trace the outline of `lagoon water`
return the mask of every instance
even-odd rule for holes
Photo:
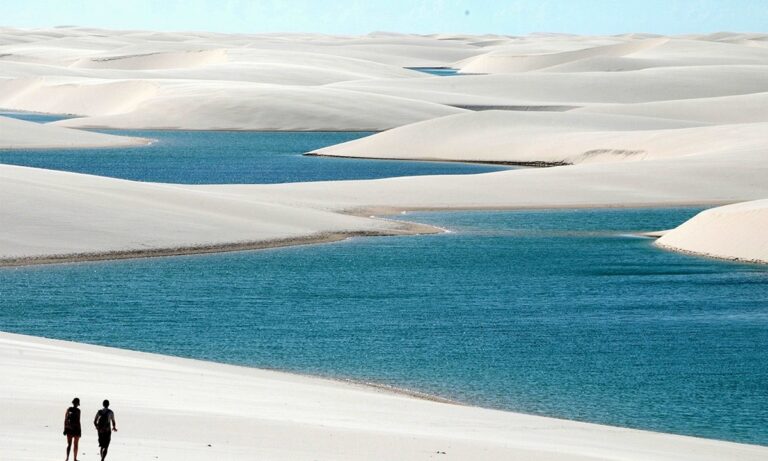
[[[273,132],[101,130],[106,133],[149,138],[157,141],[151,145],[122,148],[0,150],[0,163],[43,168],[153,182],[195,184],[276,183],[331,180],[372,179],[401,176],[481,173],[508,169],[501,166],[444,162],[416,162],[313,157],[301,155],[306,152],[373,134],[368,132]],[[57,116],[29,113],[5,113],[5,115],[43,123],[62,118]]]
[[[443,77],[460,75],[458,73],[459,69],[444,67],[411,67],[409,69],[429,74],[435,76],[439,76]]]
[[[673,227],[694,214],[697,209],[673,209],[426,213],[410,214],[406,218],[450,228],[452,233],[412,237],[362,238],[336,243],[241,253],[0,269],[0,326],[2,330],[238,364],[378,382],[423,391],[479,405],[610,424],[768,445],[768,269],[761,266],[729,263],[666,252],[652,247],[652,240],[630,236],[628,232]]]

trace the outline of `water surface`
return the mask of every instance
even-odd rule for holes
[[[149,138],[157,141],[148,146],[110,148],[0,150],[0,163],[67,171],[141,181],[192,184],[252,184],[384,178],[403,176],[468,174],[506,170],[505,166],[471,164],[448,162],[423,162],[315,157],[301,155],[310,151],[374,134],[369,132],[273,132],[100,130],[105,133]],[[51,121],[62,117],[53,115],[29,113],[0,113],[4,115],[40,122]]]
[[[479,405],[602,423],[768,445],[768,270],[764,267],[690,257],[656,249],[651,240],[632,236],[629,232],[675,227],[699,210],[674,209],[429,213],[409,214],[408,218],[449,228],[453,233],[413,237],[360,238],[340,243],[227,254],[0,269],[0,330],[225,362],[328,376],[369,380],[429,392]]]
[[[458,75],[459,69],[444,67],[409,67],[409,69],[425,73],[436,76],[454,76]]]

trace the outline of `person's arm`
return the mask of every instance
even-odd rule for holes
[[[116,420],[115,422],[114,412],[111,412],[110,417],[112,423],[112,427],[114,432],[117,432],[118,430],[116,426]]]
[[[64,428],[65,430],[67,429],[67,425],[68,417],[69,410],[67,409],[65,412],[64,424]]]
[[[95,416],[93,421],[94,427],[96,427],[98,429],[97,421],[99,416],[99,413],[98,410]]]

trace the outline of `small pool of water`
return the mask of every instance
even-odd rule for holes
[[[409,67],[408,69],[417,71],[437,76],[453,76],[458,75],[459,69],[443,67]]]
[[[68,119],[74,117],[60,114],[52,114],[31,112],[15,111],[0,111],[0,116],[12,118],[39,123],[46,123],[55,121]]]

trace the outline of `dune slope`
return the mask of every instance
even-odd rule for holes
[[[56,147],[61,148],[108,147],[114,147],[146,144],[151,141],[146,139],[111,135],[83,131],[41,124],[0,116],[0,149],[35,149]]]
[[[139,459],[194,460],[212,459],[329,460],[427,460],[436,458],[486,460],[511,459],[532,459],[544,461],[671,460],[760,460],[768,456],[768,448],[617,428],[428,401],[357,385],[286,374],[9,334],[0,332],[0,400],[6,412],[18,416],[0,419],[0,443],[19,461],[54,457],[63,451],[65,440],[61,435],[61,414],[75,394],[81,399],[84,425],[80,446],[86,460],[94,457],[96,434],[87,422],[105,396],[111,400],[119,431],[114,434],[109,457]]]
[[[100,254],[113,257],[142,256],[263,247],[272,245],[343,238],[347,235],[376,234],[395,234],[404,231],[403,226],[393,222],[348,216],[251,198],[225,196],[212,192],[164,184],[144,183],[55,171],[0,165],[0,219],[3,231],[0,237],[0,261],[8,264],[65,259],[98,259]]]
[[[758,200],[709,209],[704,211],[678,227],[664,234],[656,243],[660,247],[682,252],[719,258],[751,262],[768,263],[768,200]]]

